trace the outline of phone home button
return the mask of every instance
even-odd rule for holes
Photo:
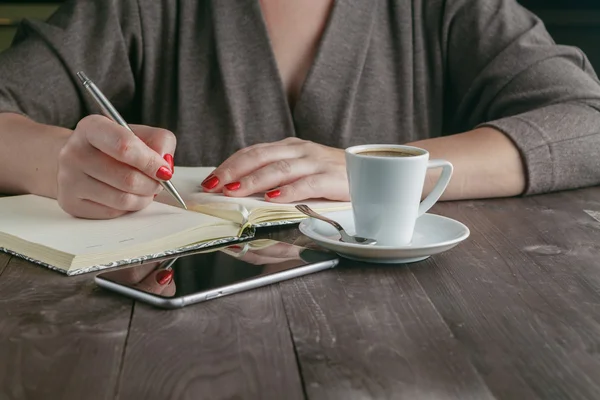
[[[220,292],[211,293],[207,295],[206,300],[207,300],[219,297],[223,295],[223,293],[222,291],[218,291]]]

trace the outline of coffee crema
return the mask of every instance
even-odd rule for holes
[[[378,157],[412,157],[422,155],[417,152],[413,152],[402,149],[367,149],[369,150],[360,151],[355,153],[356,155]]]

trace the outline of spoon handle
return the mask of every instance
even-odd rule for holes
[[[340,225],[336,222],[315,212],[309,207],[306,205],[297,205],[296,208],[297,209],[304,214],[311,217],[321,220],[330,224],[336,228],[339,232],[345,232],[342,226]]]

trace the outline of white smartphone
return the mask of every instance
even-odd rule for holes
[[[178,308],[235,293],[267,285],[331,268],[338,264],[339,258],[334,254],[310,249],[286,243],[264,239],[260,239],[225,247],[184,254],[179,256],[117,269],[98,274],[95,278],[95,282],[102,287],[161,308]]]

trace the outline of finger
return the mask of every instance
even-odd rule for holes
[[[176,286],[174,281],[172,281],[162,290],[161,295],[167,297],[173,297],[176,293]]]
[[[104,219],[114,219],[127,213],[126,211],[116,210],[88,200],[75,199],[65,202],[59,201],[59,204],[64,211],[75,217],[80,218],[99,220]]]
[[[278,259],[297,259],[299,256],[299,248],[295,246],[285,243],[277,243],[271,246],[253,251],[256,254],[263,256],[267,256],[274,257]]]
[[[299,259],[299,249],[284,243],[276,243],[278,244],[261,249],[248,251],[244,254],[238,256],[239,259],[255,265],[280,263],[286,261]],[[236,245],[226,248],[234,254],[240,254],[244,249]]]
[[[159,154],[170,166],[171,171],[174,172],[174,163],[173,158],[176,147],[176,136],[170,131],[163,129],[139,125],[131,125],[132,129],[141,140],[149,147]]]
[[[157,294],[162,294],[168,289],[174,293],[174,289],[173,278],[174,271],[171,269],[159,269],[151,273],[145,278],[134,286],[138,289],[147,292]],[[170,285],[172,287],[169,289]]]
[[[285,260],[274,257],[266,256],[262,256],[251,251],[250,251],[242,256],[238,257],[241,261],[255,265],[260,265],[278,263]]]
[[[234,163],[237,158],[241,155],[259,148],[267,147],[271,147],[275,145],[275,143],[259,143],[241,149],[236,152],[232,155],[227,158],[224,162],[220,164],[218,168],[217,168],[212,172],[220,170],[228,169],[231,164]],[[210,177],[214,176],[211,172]],[[275,142],[278,143],[280,142]]]
[[[294,144],[305,143],[306,142],[302,140],[297,138],[290,137],[292,138],[288,138],[278,141],[274,142],[260,143],[249,146],[239,150],[233,155],[239,154],[243,154],[256,149],[264,147],[271,147],[281,145],[290,145]],[[230,156],[226,161],[221,164],[221,166],[228,167],[228,163],[232,160],[233,156]]]
[[[285,146],[308,143],[305,141],[294,137],[290,137],[276,142],[253,144],[238,151],[227,159],[202,182],[202,187],[212,187],[214,188],[219,187],[219,182],[222,186],[228,182],[223,183],[224,179],[214,179],[215,175],[215,171],[221,175],[218,171],[229,169],[230,165],[235,164],[236,160],[240,155],[253,151],[260,151],[261,148],[278,146],[287,145]],[[211,183],[207,184],[210,180]]]
[[[145,278],[157,268],[158,262],[146,264],[131,268],[127,268],[120,270],[115,271],[113,275],[114,279],[119,283],[132,285],[138,283]]]
[[[254,171],[242,178],[238,181],[225,185],[223,189],[223,193],[232,197],[245,197],[256,193],[268,191],[270,189],[291,183],[305,176],[314,175],[320,172],[320,166],[318,162],[305,157],[296,159],[285,159],[274,162]]]
[[[88,176],[81,179],[77,184],[77,191],[75,195],[82,200],[88,200],[113,209],[123,211],[138,211],[148,206],[153,201],[153,196],[142,196],[122,191],[110,186],[91,177]]]
[[[211,177],[208,178],[201,184],[206,191],[217,192],[221,190],[225,184],[237,182],[243,177],[256,170],[279,160],[302,157],[302,147],[295,145],[274,145],[268,146],[257,147],[246,152],[239,152],[233,155],[214,171]]]
[[[280,142],[270,142],[268,143],[260,143],[249,146],[239,150],[237,153],[243,154],[254,149],[263,147],[272,146],[278,144]]]
[[[342,174],[318,174],[304,177],[293,183],[276,189],[265,194],[265,200],[276,203],[290,203],[310,199],[324,198],[332,200],[343,201],[349,201],[349,197],[348,184],[346,176]]]
[[[146,145],[141,139],[131,132],[106,118],[99,116],[90,116],[81,120],[76,129],[77,131],[81,131],[92,146],[111,157],[123,163],[131,166],[141,171],[153,179],[168,180],[171,178],[172,174],[169,163],[162,158],[161,155]]]
[[[110,219],[118,217],[126,213],[126,211],[117,210],[95,202],[87,200],[82,200],[78,195],[78,184],[81,182],[91,178],[79,171],[75,171],[68,169],[59,168],[57,179],[57,200],[60,207],[66,212],[75,217],[90,219]]]
[[[302,235],[293,241],[293,245],[301,247],[305,249],[319,250],[322,251],[323,249],[310,238],[306,236]]]
[[[77,163],[83,172],[87,175],[116,189],[125,192],[143,196],[152,196],[160,192],[161,186],[157,181],[149,177],[137,169],[116,160],[103,153],[89,144],[81,156]]]

